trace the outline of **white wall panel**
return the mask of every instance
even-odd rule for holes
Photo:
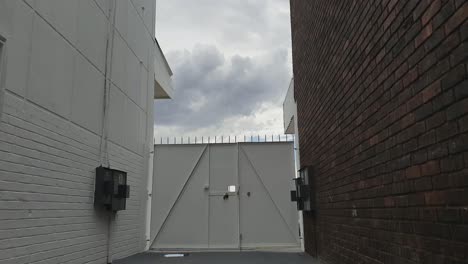
[[[126,136],[125,134],[128,144],[128,148],[137,153],[138,153],[139,138],[140,132],[139,133],[140,127],[140,125],[139,125],[141,109],[132,101],[127,99],[126,104],[126,120],[128,120],[125,126]]]
[[[125,109],[125,95],[116,87],[112,85],[110,92],[110,96],[109,119],[109,138],[115,142],[120,142],[125,143],[125,122],[121,122],[126,118]]]
[[[151,61],[148,57],[148,52],[152,47],[153,42],[154,44],[154,33],[150,33],[147,29],[138,11],[139,7],[135,7],[131,1],[123,0],[117,0],[117,4],[116,27],[119,33],[126,41],[128,45],[130,50],[135,54],[139,62],[141,61],[147,68]],[[133,25],[130,29],[129,25]]]
[[[14,13],[15,9],[15,5],[16,4],[11,1],[1,1],[0,4],[0,34],[4,35],[9,34],[7,35],[11,35],[12,31],[12,22],[13,18],[12,14]],[[8,36],[3,36],[6,37]]]
[[[107,17],[108,15],[108,11],[110,6],[111,0],[96,0],[96,2],[101,10],[103,11],[105,16]]]
[[[33,22],[34,12],[22,1],[6,1],[15,8],[11,10],[12,18],[12,29],[11,37],[8,38],[8,57],[12,58],[7,65],[7,69],[8,75],[6,79],[6,89],[24,97],[28,79],[27,77],[28,71],[28,66],[30,62],[31,48],[31,41],[33,26]],[[9,17],[5,15],[0,15],[0,16]]]
[[[154,137],[154,131],[155,115],[154,103],[155,105],[154,98],[154,65],[153,67],[151,63],[150,65],[147,77],[147,89],[142,92],[148,95],[147,96],[147,97],[142,99],[146,100],[145,101],[146,107],[146,113],[147,113],[146,117],[147,127],[146,134],[147,138],[149,136]],[[153,149],[154,147],[154,142],[152,142],[146,147],[149,149]]]
[[[107,244],[107,215],[94,209],[93,202],[95,168],[101,164],[100,155],[101,132],[104,88],[104,74],[107,26],[106,14],[111,0],[0,0],[0,34],[7,38],[8,65],[7,86],[0,124],[0,181],[3,191],[0,197],[0,263],[53,263],[106,264]],[[144,47],[153,47],[154,43],[151,37],[128,40],[127,27],[144,33],[145,28],[140,17],[132,4],[126,0],[117,0],[119,8],[117,18],[124,37],[117,33],[115,39],[112,77],[115,84],[110,90],[108,154],[111,167],[127,171],[132,192],[125,211],[119,212],[113,224],[111,247],[114,259],[141,252],[145,244],[145,218],[148,153],[143,151],[143,145],[150,146],[153,142],[153,74],[149,74],[144,64],[140,64],[140,58],[152,53],[137,51]],[[127,43],[133,43],[134,50],[129,48]],[[150,16],[154,16],[154,10],[149,9]],[[149,113],[144,112],[149,104]],[[153,61],[153,57],[143,59]],[[132,18],[128,19],[129,14],[134,14]]]
[[[41,16],[45,18],[47,22],[69,41],[74,44],[75,44],[78,38],[77,31],[78,5],[80,1],[72,0],[33,0],[28,2],[35,4],[35,9]]]
[[[139,73],[144,69],[142,65],[140,63],[137,57],[129,50],[129,55],[126,62],[127,64],[126,81],[125,92],[128,96],[129,98],[135,102],[138,102],[138,98],[140,86],[140,78],[141,74]]]
[[[73,84],[72,113],[72,120],[76,123],[98,134],[101,134],[103,113],[102,112],[104,100],[104,76],[85,59],[81,55],[77,55],[75,58],[74,74],[75,76]]]
[[[148,149],[145,148],[147,142],[146,141],[146,137],[147,121],[146,123],[147,118],[147,114],[142,111],[139,111],[139,117],[138,115],[139,120],[138,141],[138,153],[144,153],[144,151],[148,152]],[[149,126],[153,126],[152,122],[151,124],[150,122]]]
[[[32,50],[30,70],[30,76],[28,88],[28,98],[40,105],[64,117],[70,117],[71,92],[73,83],[74,63],[74,59],[76,52],[66,41],[45,22],[41,19],[35,19],[32,38],[34,42],[32,46]]]
[[[145,24],[146,28],[149,32],[154,32],[154,26],[153,21],[154,23],[154,18],[151,11],[155,9],[155,5],[156,1],[150,0],[132,0],[132,1],[135,6],[137,11],[142,18]]]
[[[140,83],[139,81],[140,87],[138,91],[138,95],[137,102],[142,109],[146,112],[147,111],[147,107],[146,103],[148,86],[148,77],[149,73],[148,70],[143,68],[140,72]]]
[[[126,89],[127,83],[127,73],[128,63],[127,61],[130,56],[130,51],[127,46],[125,42],[119,34],[115,34],[114,38],[113,49],[113,54],[112,71],[111,76],[112,80],[118,87],[122,87],[122,89]]]
[[[77,48],[100,69],[100,71],[104,73],[105,69],[105,62],[106,46],[107,24],[108,22],[106,18],[93,0],[78,0],[78,14],[86,14],[86,16],[78,16],[77,27]]]
[[[131,6],[128,0],[115,0],[116,6],[116,19],[115,26],[119,33],[122,37],[123,39],[127,39],[128,38],[127,33],[129,29],[128,17],[129,15],[129,8],[131,8]]]
[[[139,17],[138,13],[137,12],[130,1],[127,1],[127,5],[129,6],[127,16],[127,21],[128,25],[134,25],[136,26],[127,29],[126,36],[126,40],[130,48],[140,61],[142,60],[142,55],[138,53],[137,47],[138,45],[137,43],[141,35],[138,33],[143,29],[140,27],[144,27],[143,23]]]

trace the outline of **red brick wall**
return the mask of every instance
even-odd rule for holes
[[[300,138],[301,166],[313,166],[315,171],[318,208],[315,214],[305,214],[306,251],[321,257],[326,263],[468,263],[468,22],[468,0],[291,0],[293,47],[293,63]]]

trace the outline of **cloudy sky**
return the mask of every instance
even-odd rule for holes
[[[157,139],[162,137],[238,135],[279,134],[283,132],[282,103],[292,75],[289,0],[157,0],[156,36],[174,73],[173,80],[175,95],[172,100],[157,100],[155,104],[155,135]]]

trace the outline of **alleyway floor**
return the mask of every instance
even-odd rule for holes
[[[144,253],[113,262],[117,264],[222,264],[299,264],[318,264],[318,262],[314,262],[314,259],[306,254],[302,253],[280,253],[258,252],[231,252],[227,253],[191,253],[187,256],[178,258],[166,258],[163,254],[155,253]]]

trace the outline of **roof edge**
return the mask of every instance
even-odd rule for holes
[[[173,76],[173,73],[171,68],[167,60],[163,51],[158,42],[157,38],[155,38],[155,41],[157,46],[161,52],[162,56],[164,60],[164,62],[170,74],[170,76]]]

